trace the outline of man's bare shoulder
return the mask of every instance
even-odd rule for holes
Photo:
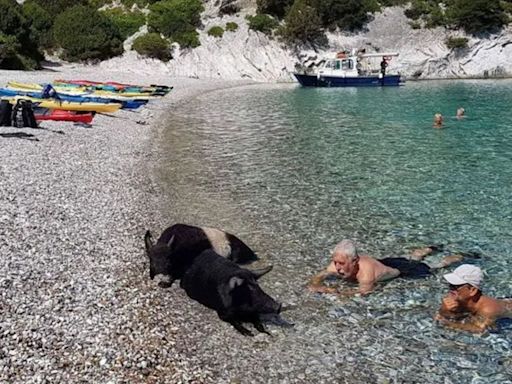
[[[506,316],[510,316],[511,304],[505,300],[501,300],[492,298],[488,296],[481,297],[482,303],[478,311],[478,315],[483,316],[487,318],[495,318],[495,319]]]

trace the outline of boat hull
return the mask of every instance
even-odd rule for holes
[[[381,78],[377,76],[342,77],[326,76],[309,75],[294,73],[294,75],[300,84],[305,87],[342,87],[375,86],[399,86],[401,83],[401,75],[387,75]]]

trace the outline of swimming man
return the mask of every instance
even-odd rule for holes
[[[443,121],[443,117],[441,113],[436,113],[434,116],[434,120],[433,127],[436,128],[442,128]]]
[[[476,266],[467,264],[463,264],[457,268],[451,273],[444,275],[445,280],[449,283],[449,293],[443,298],[441,307],[435,318],[442,324],[450,328],[468,331],[476,333],[480,333],[495,325],[496,320],[503,318],[512,318],[512,300],[498,300],[482,294],[481,287],[483,279],[483,274],[480,268]]]
[[[366,255],[359,255],[353,241],[346,239],[336,245],[332,255],[332,261],[325,270],[319,273],[312,278],[308,287],[311,291],[325,293],[335,293],[341,296],[349,296],[358,293],[367,294],[373,291],[377,283],[395,278],[399,276],[407,278],[419,278],[429,276],[432,270],[445,267],[462,259],[462,255],[452,255],[444,258],[438,266],[431,267],[421,261],[424,257],[438,249],[433,246],[414,250],[411,256],[412,260],[401,257],[393,258],[386,258],[378,260]],[[327,287],[322,284],[326,278],[331,277],[341,277],[354,282],[358,283],[358,288],[340,291],[334,287]]]

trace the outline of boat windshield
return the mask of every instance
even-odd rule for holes
[[[352,69],[354,68],[353,61],[354,60],[349,59],[346,59],[342,60],[330,60],[326,62],[325,68],[328,68],[338,70],[347,70]]]

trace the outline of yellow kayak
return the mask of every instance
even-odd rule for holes
[[[104,113],[110,113],[118,111],[123,105],[119,103],[98,103],[86,102],[82,103],[65,101],[60,101],[53,99],[41,99],[29,97],[22,96],[18,96],[13,98],[2,98],[8,100],[11,104],[15,104],[18,99],[29,100],[36,104],[40,107],[52,109],[74,111],[86,111]]]
[[[131,99],[135,98],[140,99],[145,99],[147,100],[152,99],[155,97],[142,92],[121,92],[103,91],[99,90],[93,91],[86,87],[76,87],[72,88],[64,86],[52,85],[52,86],[56,91],[72,95],[106,97],[115,99],[116,98]],[[9,81],[7,84],[7,88],[14,90],[27,91],[43,91],[43,85],[35,83],[26,83],[14,81]]]

